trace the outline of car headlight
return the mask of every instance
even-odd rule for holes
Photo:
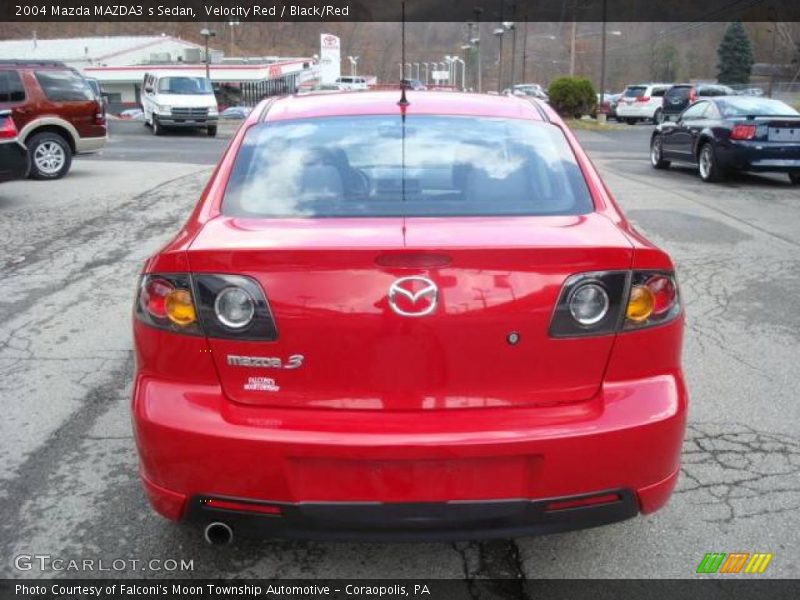
[[[214,115],[218,115],[218,108],[216,107],[210,107],[208,110],[208,114],[213,116]]]
[[[160,114],[170,114],[172,109],[168,106],[156,105],[156,112]]]

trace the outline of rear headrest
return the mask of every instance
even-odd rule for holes
[[[530,183],[524,167],[520,167],[501,178],[493,177],[485,170],[478,168],[472,169],[468,172],[464,194],[467,201],[494,202],[499,201],[524,201],[530,199]]]
[[[335,167],[326,165],[307,165],[303,167],[300,176],[300,188],[302,193],[322,197],[341,197],[343,193],[343,183],[342,178],[339,172]]]

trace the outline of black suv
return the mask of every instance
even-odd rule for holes
[[[736,93],[733,89],[727,86],[719,84],[686,84],[675,84],[668,89],[663,98],[662,103],[661,120],[672,120],[672,117],[676,117],[687,107],[700,97],[706,97],[736,95]]]

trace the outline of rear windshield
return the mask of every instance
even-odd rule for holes
[[[625,90],[624,95],[626,97],[633,98],[637,98],[643,95],[647,89],[646,86],[630,86]]]
[[[81,76],[74,72],[69,70],[49,70],[45,71],[36,71],[35,76],[40,86],[48,99],[55,102],[74,101],[80,101],[95,100],[95,95],[86,81]]]
[[[224,198],[222,209],[225,215],[256,217],[474,216],[483,215],[567,215],[591,213],[592,202],[581,172],[563,133],[553,125],[526,121],[467,117],[411,116],[404,121],[395,115],[325,118],[274,122],[253,127],[247,133],[239,151]]]
[[[738,97],[715,100],[724,117],[751,116],[796,116],[800,115],[798,111],[783,102],[776,100],[754,97]]]
[[[668,90],[666,94],[667,98],[679,98],[686,99],[690,96],[691,86],[674,86]]]

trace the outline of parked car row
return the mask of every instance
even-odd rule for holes
[[[26,148],[29,166],[28,176],[38,179],[58,179],[68,172],[74,155],[97,151],[106,144],[107,136],[105,109],[103,102],[80,73],[60,62],[50,61],[0,60],[0,111],[4,112],[2,125],[3,156],[19,153],[18,144]],[[8,173],[19,173],[19,169],[8,168]],[[1,170],[6,173],[5,159]]]

